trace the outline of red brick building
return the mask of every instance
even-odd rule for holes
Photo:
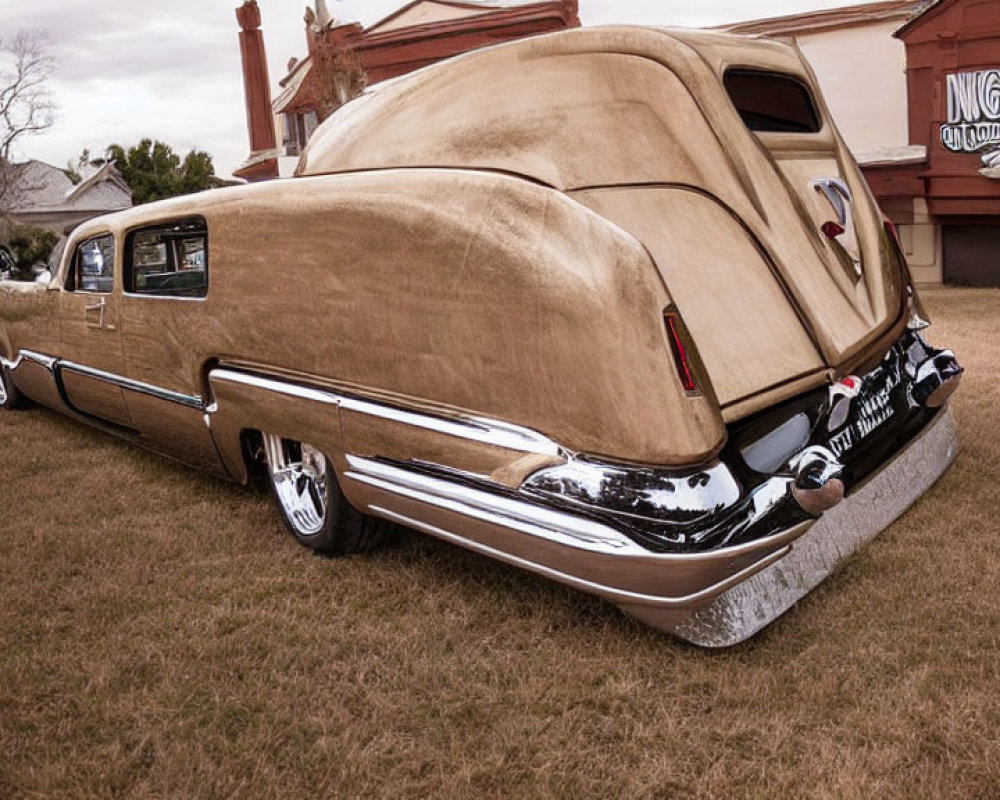
[[[246,0],[237,12],[243,31],[241,35],[252,152],[251,157],[235,174],[252,180],[278,176],[280,158],[296,157],[320,121],[364,86],[396,77],[452,56],[492,44],[580,26],[577,0],[547,0],[543,2],[479,2],[475,0],[414,0],[387,17],[366,28],[356,22],[343,23],[331,17],[323,0],[305,11],[306,56],[289,63],[289,73],[278,82],[281,90],[272,104],[260,81],[263,44],[258,55],[254,42],[243,43],[261,23],[255,0]],[[264,124],[257,121],[256,109],[270,105],[279,119],[282,134],[276,148],[272,126],[270,142]],[[266,81],[266,63],[262,69]]]
[[[870,184],[882,203],[905,209],[909,200],[922,197],[933,220],[940,226],[944,281],[988,285],[1000,285],[1000,0],[937,0],[894,33],[906,47],[909,142],[926,147],[926,160],[921,164],[865,170]]]

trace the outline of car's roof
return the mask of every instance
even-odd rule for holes
[[[400,167],[440,167],[490,169],[517,174],[563,190],[603,184],[696,178],[656,167],[666,143],[684,160],[684,129],[667,129],[686,112],[694,125],[705,121],[713,131],[743,129],[722,88],[721,76],[730,65],[792,75],[809,85],[814,81],[797,50],[781,43],[710,31],[622,26],[576,29],[476,50],[377,86],[337,111],[315,132],[300,160],[297,176]],[[698,140],[692,135],[689,149],[698,149]]]

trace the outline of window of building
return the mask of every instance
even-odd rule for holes
[[[289,113],[284,115],[284,130],[283,147],[287,156],[298,156],[309,140],[319,123],[318,114],[314,110],[304,113]]]
[[[15,260],[9,249],[0,244],[0,277],[6,279],[10,277],[10,273],[16,269],[17,265]]]
[[[178,221],[147,227],[130,232],[126,238],[125,291],[134,294],[180,297],[205,297],[208,290],[208,243],[207,224],[201,216]]]
[[[114,235],[106,234],[88,240],[77,246],[74,256],[69,289],[97,293],[110,293],[114,287],[115,256]]]
[[[724,76],[724,85],[741,118],[750,130],[761,132],[816,133],[821,129],[820,120],[808,88],[796,78],[781,74],[749,69],[729,69]]]

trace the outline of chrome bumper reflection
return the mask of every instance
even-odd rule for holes
[[[645,555],[649,552],[612,527],[581,517],[569,515],[555,510],[387,464],[375,460],[348,455],[347,460],[350,469],[344,476],[391,493],[530,535],[539,537],[573,548],[618,555],[637,554]]]
[[[660,609],[681,609],[703,604],[785,555],[791,542],[803,534],[813,521],[800,522],[774,535],[739,545],[703,553],[655,553],[640,545],[623,532],[595,520],[542,505],[535,500],[484,490],[458,481],[416,471],[416,465],[399,466],[349,454],[344,478],[376,491],[364,494],[363,508],[371,513],[622,604],[641,604]]]

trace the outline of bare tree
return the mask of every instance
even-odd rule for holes
[[[16,145],[24,137],[40,133],[52,125],[54,105],[51,99],[47,84],[54,72],[55,65],[48,49],[48,39],[41,33],[21,31],[10,38],[0,38],[0,213],[7,212],[19,193],[26,188],[21,185],[21,171],[11,160]]]

